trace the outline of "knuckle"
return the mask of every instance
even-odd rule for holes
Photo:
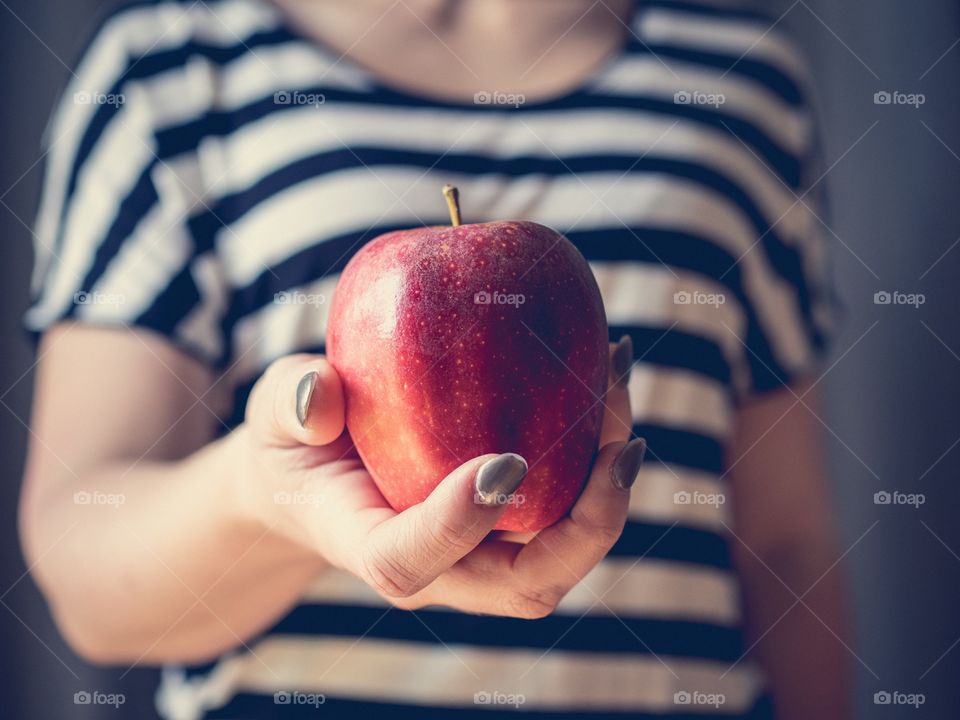
[[[245,410],[245,422],[252,423],[254,419],[255,408],[259,407],[262,402],[261,396],[263,396],[264,376],[261,376],[254,385],[250,393]]]
[[[292,359],[289,355],[275,360],[268,365],[257,385],[271,385],[276,381],[283,377],[287,368],[291,366]]]
[[[626,519],[625,514],[613,516],[610,514],[576,506],[571,510],[571,518],[577,529],[576,533],[578,541],[582,542],[592,547],[607,550],[615,544],[622,534]]]
[[[465,528],[450,521],[450,519],[440,516],[421,523],[419,529],[421,533],[426,547],[437,553],[444,555],[448,552],[463,549],[469,545],[470,528]]]
[[[400,610],[413,611],[423,608],[427,603],[423,602],[416,594],[405,597],[399,597],[389,598],[389,601],[393,607]]]
[[[565,594],[563,590],[553,587],[539,589],[524,589],[515,591],[509,598],[508,607],[510,615],[522,619],[542,619],[552,614]]]
[[[269,406],[272,414],[276,399],[263,396],[278,385],[278,379],[282,376],[284,367],[289,363],[289,358],[285,357],[272,362],[256,381],[251,391],[246,407],[246,420],[252,421],[254,412],[261,412],[264,407]]]
[[[411,597],[419,588],[420,582],[416,573],[404,563],[385,553],[370,549],[361,556],[359,574],[362,579],[382,596],[390,601]]]

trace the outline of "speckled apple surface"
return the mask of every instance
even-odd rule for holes
[[[334,294],[327,335],[327,353],[345,385],[347,427],[364,462],[386,499],[399,511],[423,500],[448,473],[470,458],[487,453],[517,452],[527,459],[530,471],[496,529],[519,531],[540,530],[566,514],[582,490],[598,441],[608,374],[607,326],[600,293],[586,260],[570,242],[549,228],[530,222],[493,222],[453,227],[429,227],[386,234],[365,245],[345,268]]]

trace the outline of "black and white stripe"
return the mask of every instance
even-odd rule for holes
[[[37,228],[36,296],[25,323],[36,334],[64,319],[153,330],[226,375],[235,399],[224,425],[239,424],[250,388],[270,362],[293,351],[323,352],[327,310],[340,270],[363,243],[388,230],[444,222],[436,188],[453,181],[463,190],[466,221],[526,217],[564,232],[590,261],[604,297],[612,339],[631,334],[638,358],[630,383],[635,432],[649,439],[649,460],[633,491],[629,523],[612,552],[563,602],[554,616],[536,622],[471,616],[436,608],[414,614],[389,608],[356,579],[332,571],[320,578],[297,606],[251,646],[207,666],[168,671],[158,700],[167,717],[297,717],[302,708],[273,704],[275,690],[322,692],[335,716],[445,717],[516,711],[474,706],[476,691],[522,692],[533,717],[770,717],[760,675],[744,660],[739,585],[730,565],[730,489],[722,478],[735,407],[750,394],[780,387],[811,367],[831,330],[822,238],[811,210],[796,201],[810,181],[815,142],[805,69],[797,52],[766,19],[723,0],[643,0],[624,51],[583,86],[555,100],[511,108],[430,101],[383,87],[356,66],[297,34],[265,0],[130,1],[106,20],[87,51],[48,130],[49,155]],[[721,708],[677,706],[673,693],[694,689],[727,696]],[[719,107],[677,104],[678,89],[724,94]],[[323,93],[320,107],[277,104],[275,92]],[[123,94],[122,105],[76,103],[74,93]],[[724,298],[719,305],[677,303],[676,293],[702,293]],[[323,297],[314,305],[275,302],[283,291]],[[79,292],[120,296],[123,303],[77,303]],[[682,502],[688,496],[720,498],[713,504]]]

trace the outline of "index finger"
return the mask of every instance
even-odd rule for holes
[[[624,335],[617,344],[610,344],[609,365],[609,384],[607,393],[603,400],[604,404],[604,414],[598,448],[613,442],[629,440],[632,430],[632,414],[628,389],[627,388],[634,362],[632,341],[629,335]]]
[[[625,335],[616,343],[610,343],[608,350],[608,388],[604,396],[596,402],[603,402],[604,408],[600,435],[597,447],[601,448],[611,443],[629,441],[632,430],[632,413],[629,394],[627,385],[633,368],[633,344],[629,335]],[[495,538],[518,543],[528,543],[534,536],[535,532],[507,531],[495,531]]]
[[[599,453],[584,491],[567,516],[539,533],[519,552],[514,562],[514,571],[520,584],[535,588],[563,588],[567,591],[592,569],[607,553],[619,537],[627,518],[630,489],[641,467],[646,447],[644,439],[635,439],[628,443],[616,442],[604,446]]]
[[[604,447],[599,453],[586,488],[568,517],[539,533],[526,546],[507,541],[485,542],[444,573],[431,585],[399,605],[413,609],[431,604],[448,605],[467,612],[479,612],[526,618],[542,617],[552,612],[564,595],[571,589],[604,557],[621,533],[626,517],[629,493],[624,486],[629,486],[639,469],[645,446],[643,439],[629,443],[615,442]]]

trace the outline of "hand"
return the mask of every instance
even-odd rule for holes
[[[633,357],[629,337],[611,347],[611,381],[607,397],[599,450],[585,489],[569,515],[522,544],[487,537],[508,504],[482,504],[477,497],[504,498],[520,487],[527,463],[514,454],[480,456],[466,462],[441,481],[425,501],[398,514],[386,502],[360,460],[344,425],[344,400],[339,378],[331,365],[321,356],[297,355],[273,363],[252,391],[242,432],[246,450],[243,479],[253,513],[271,530],[318,553],[332,565],[353,573],[398,607],[412,609],[440,603],[463,611],[528,618],[540,618],[552,612],[562,597],[606,555],[621,533],[626,519],[630,488],[642,463],[644,441],[628,442],[631,419],[626,380]]]

